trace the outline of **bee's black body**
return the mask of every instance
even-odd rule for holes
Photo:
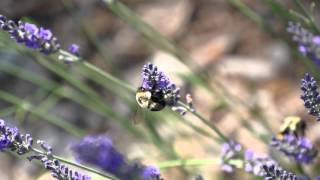
[[[136,93],[136,99],[140,107],[148,109],[151,111],[161,111],[166,106],[166,102],[165,100],[163,91],[159,90],[147,90],[142,87],[139,87]]]

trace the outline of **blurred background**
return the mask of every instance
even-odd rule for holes
[[[51,29],[65,50],[72,42],[81,46],[81,56],[87,61],[136,87],[141,83],[141,67],[148,62],[152,62],[167,74],[171,80],[181,87],[183,102],[186,93],[191,93],[195,108],[223,131],[226,135],[239,141],[247,148],[262,154],[271,151],[260,138],[270,139],[278,130],[281,123],[286,116],[297,115],[308,120],[313,118],[308,116],[300,98],[300,79],[307,70],[303,57],[297,56],[296,50],[285,30],[290,15],[283,12],[295,8],[291,0],[275,1],[284,10],[275,9],[272,1],[238,0],[127,0],[120,1],[130,9],[115,8],[96,1],[78,0],[0,0],[0,13],[12,19],[32,22]],[[69,146],[86,134],[106,134],[113,140],[116,147],[131,161],[137,161],[147,165],[173,159],[196,159],[218,158],[220,154],[220,145],[210,136],[217,136],[196,118],[189,114],[183,118],[168,109],[155,113],[142,110],[135,104],[135,95],[112,85],[83,68],[64,64],[42,56],[38,56],[24,50],[15,51],[10,44],[7,35],[1,34],[8,42],[2,44],[0,50],[0,116],[8,121],[11,125],[20,127],[22,131],[31,133],[34,137],[48,141],[54,148],[55,154],[72,159]],[[52,179],[45,171],[36,165],[7,153],[0,153],[0,180]],[[204,179],[255,179],[253,177],[240,171],[233,175],[222,174],[218,165],[167,168],[162,171],[164,179],[184,180],[193,179],[198,175],[202,175]],[[314,124],[314,119],[308,122],[308,135],[315,143],[319,143],[319,125]],[[148,24],[159,33],[148,31],[150,27],[140,21],[135,21],[137,17]],[[190,74],[199,74],[204,78],[203,82]],[[136,126],[132,121],[134,120],[141,121]],[[311,1],[303,1],[307,7]],[[283,159],[285,163],[289,160]]]

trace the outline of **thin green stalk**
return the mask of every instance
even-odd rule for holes
[[[230,4],[231,4],[236,7],[244,14],[252,20],[258,24],[262,26],[265,24],[263,18],[262,18],[255,12],[244,3],[240,0],[228,0]]]
[[[195,116],[201,121],[213,130],[219,137],[222,142],[229,142],[229,139],[218,129],[220,128],[218,128],[208,120],[205,118],[199,113],[197,111],[191,110],[189,106],[180,101],[179,100],[178,105],[179,105],[183,107],[189,111],[187,112],[189,112]]]
[[[165,169],[174,167],[178,167],[182,166],[183,167],[192,166],[196,166],[213,165],[220,165],[221,161],[222,160],[217,158],[215,159],[189,159],[185,160],[181,159],[177,160],[164,161],[164,162],[157,163],[157,167],[159,167],[161,169]]]
[[[147,39],[151,42],[150,45],[153,45],[167,51],[185,61],[187,57],[185,55],[182,51],[174,46],[172,42],[166,38],[161,34],[157,31],[154,30],[151,26],[147,24],[143,21],[134,13],[131,10],[118,0],[102,0],[105,4],[107,7],[109,9],[115,14],[125,21],[133,27],[139,32]]]
[[[30,112],[30,113],[39,117],[40,118],[44,119],[69,133],[75,136],[80,137],[85,135],[85,132],[77,127],[71,124],[66,121],[59,118],[51,114],[47,114],[49,113],[44,111],[40,108],[37,108],[37,109],[30,103],[28,101],[22,100],[15,96],[7,92],[0,90],[0,99],[1,99],[8,102],[13,104],[25,110]]]
[[[117,78],[110,74],[91,64],[87,62],[83,62],[83,64],[82,65],[88,69],[93,71],[94,72],[95,72],[102,76],[115,85],[120,87],[126,90],[128,90],[132,92],[135,92],[136,90],[134,87]]]

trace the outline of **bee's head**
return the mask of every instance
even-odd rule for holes
[[[144,89],[144,88],[141,87],[137,90],[136,95],[136,100],[140,107],[144,108],[148,108],[151,100],[152,93],[149,91]]]

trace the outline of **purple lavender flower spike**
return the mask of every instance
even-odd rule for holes
[[[274,137],[271,142],[271,146],[274,147],[285,154],[286,156],[291,157],[295,159],[297,163],[304,164],[309,164],[314,160],[317,155],[318,152],[308,139],[304,137],[296,137],[296,136],[292,134],[287,134],[289,135],[285,135],[283,139],[278,139]]]
[[[52,32],[49,30],[42,27],[39,28],[39,27],[34,24],[29,23],[25,23],[20,21],[17,23],[11,20],[8,20],[5,16],[1,15],[0,16],[0,28],[10,34],[10,37],[20,44],[24,44],[26,47],[37,50],[46,55],[48,55],[56,52],[60,49],[60,45],[57,41],[57,38],[53,36]]]
[[[304,102],[304,105],[308,111],[309,114],[316,117],[319,122],[320,120],[320,97],[318,89],[317,83],[314,77],[313,78],[310,74],[306,74],[304,78],[301,81],[301,87],[302,93],[301,98]]]
[[[156,90],[154,89],[162,90],[166,90],[167,87],[171,84],[168,77],[161,71],[158,70],[157,66],[154,65],[150,63],[147,64],[143,66],[142,80],[143,79],[142,87],[148,90]]]
[[[112,141],[108,138],[104,136],[87,136],[78,143],[72,146],[72,150],[74,153],[77,161],[82,164],[90,164],[94,166],[98,167],[105,171],[114,175],[121,179],[125,180],[136,179],[139,177],[143,170],[143,168],[135,165],[130,165],[125,159],[122,154],[117,151],[114,147]]]
[[[302,27],[300,23],[289,22],[288,25],[287,31],[292,34],[292,37],[293,41],[297,42],[299,47],[298,49],[300,53],[304,56],[306,56],[313,60],[317,65],[320,65],[320,37],[313,34],[306,29]]]
[[[44,152],[38,152],[33,149],[33,139],[30,134],[21,134],[17,128],[13,128],[6,126],[5,121],[0,118],[0,151],[10,151],[15,152],[19,155],[23,155],[33,153],[32,155],[28,155],[27,158],[30,161],[35,159],[41,161],[45,168],[52,172],[53,177],[59,180],[88,180],[92,179],[89,176],[83,175],[75,171],[73,171],[60,163],[57,159],[54,158],[52,152],[52,148],[47,144],[43,141],[36,142],[40,145]]]

